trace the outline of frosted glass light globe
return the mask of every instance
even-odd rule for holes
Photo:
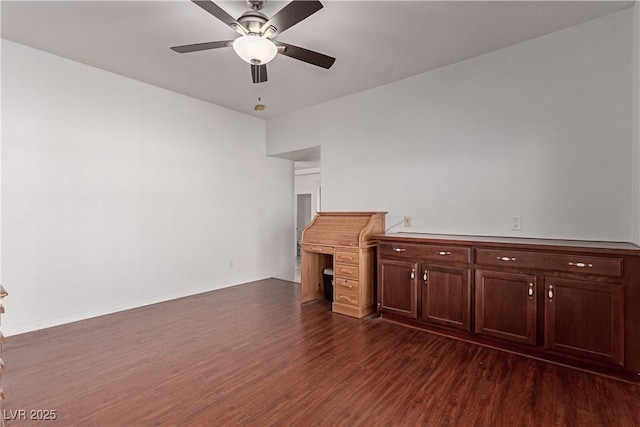
[[[256,65],[265,64],[271,61],[277,54],[277,48],[273,42],[256,34],[249,34],[235,39],[233,43],[233,48],[239,57],[248,63]]]

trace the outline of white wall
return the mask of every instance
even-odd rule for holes
[[[2,241],[1,237],[2,233],[2,198],[0,193],[0,285],[2,282],[2,261],[1,263],[2,255]],[[2,187],[2,175],[1,171],[2,157],[2,144],[1,131],[0,133],[0,190]],[[2,53],[1,55],[2,47],[0,43],[0,80],[2,73]],[[0,119],[2,116],[2,102],[0,102]],[[2,98],[2,86],[0,83],[0,101]],[[1,21],[1,12],[2,8],[0,3],[0,23]]]
[[[9,335],[159,301],[269,277],[293,280],[294,249],[289,238],[293,222],[293,162],[264,156],[265,128],[264,121],[4,40],[2,44],[2,251],[3,283],[10,293],[2,326]]]
[[[630,108],[632,102],[630,89],[632,12],[630,8],[615,14],[394,83],[306,109],[267,121],[267,154],[274,154],[320,145],[322,150],[322,184],[323,210],[388,210],[387,225],[396,223],[405,215],[413,215],[414,231],[465,234],[610,240],[629,240],[632,227],[632,155]],[[523,216],[522,232],[510,231],[510,216]]]
[[[640,3],[636,2],[633,8],[633,19],[632,56],[632,86],[633,104],[632,108],[633,134],[632,138],[634,151],[631,158],[633,169],[633,178],[632,182],[633,186],[632,209],[632,241],[640,246]]]

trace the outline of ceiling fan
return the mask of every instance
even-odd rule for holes
[[[252,9],[244,13],[236,20],[216,4],[209,0],[191,0],[196,4],[209,13],[238,32],[241,36],[233,40],[200,43],[171,47],[171,49],[179,53],[185,53],[227,47],[232,47],[239,57],[250,64],[253,83],[259,83],[267,81],[267,75],[266,64],[274,58],[278,53],[313,65],[328,69],[334,64],[335,58],[300,47],[271,39],[312,15],[323,7],[322,3],[317,0],[293,0],[269,19],[260,11],[263,7],[266,0],[246,0]]]

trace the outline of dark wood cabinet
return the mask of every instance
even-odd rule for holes
[[[624,363],[624,286],[620,284],[611,284],[580,280],[573,280],[547,277],[544,282],[545,294],[545,345],[549,350],[620,365]]]
[[[475,274],[475,330],[477,334],[500,338],[509,341],[531,345],[536,345],[536,277],[531,275],[515,273],[509,273],[481,270],[477,270]]]
[[[464,268],[427,264],[423,264],[421,270],[422,288],[421,299],[421,317],[423,321],[446,326],[470,332],[470,268]]]
[[[414,263],[402,261],[380,261],[379,266],[378,297],[378,310],[413,319],[417,319],[417,287],[418,265]]]
[[[420,235],[399,234],[373,236],[378,240],[378,308],[382,318],[465,340],[640,383],[640,251],[640,247],[629,243],[572,241],[466,236]]]

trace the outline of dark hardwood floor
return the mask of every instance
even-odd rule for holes
[[[325,300],[299,305],[299,284],[277,280],[265,280],[7,338],[2,351],[7,369],[3,380],[6,399],[2,405],[7,426],[219,426],[223,425],[438,426],[640,426],[640,387],[587,373],[403,327],[374,318],[359,320],[331,313]],[[56,421],[28,420],[31,410],[56,410]],[[20,420],[20,410],[26,410],[27,420]]]

